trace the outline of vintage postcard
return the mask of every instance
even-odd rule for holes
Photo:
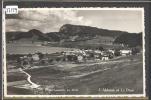
[[[9,7],[9,6],[4,9],[3,18],[3,53],[4,58],[3,62],[4,66],[3,68],[4,76],[4,97],[76,97],[145,97],[145,46],[144,48],[145,43],[144,39],[145,35],[144,18],[144,8],[102,8],[98,7],[94,8],[90,7],[84,8],[19,8],[16,6]]]

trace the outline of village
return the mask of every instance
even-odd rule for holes
[[[15,60],[17,68],[22,68],[26,69],[30,68],[34,66],[40,66],[40,65],[44,66],[51,65],[57,63],[61,63],[65,62],[70,63],[85,63],[99,61],[107,61],[115,58],[119,56],[124,56],[135,55],[140,52],[137,48],[131,48],[126,49],[122,49],[118,50],[110,49],[76,49],[70,50],[59,52],[58,52],[51,54],[45,53],[45,54],[39,51],[36,52],[32,54],[17,55]],[[6,56],[10,59],[12,58],[10,54],[9,56]]]

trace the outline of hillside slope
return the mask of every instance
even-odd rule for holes
[[[32,42],[39,41],[51,41],[51,38],[48,37],[44,34],[38,30],[34,29],[31,30],[27,32],[7,32],[6,35],[6,40],[9,41],[34,41]]]
[[[131,47],[137,46],[141,46],[142,44],[142,33],[137,34],[133,33],[134,34],[130,34],[126,35],[128,34],[123,34],[117,37],[114,42],[116,44],[117,43],[129,45]]]

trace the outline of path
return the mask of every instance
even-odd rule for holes
[[[24,73],[28,76],[27,79],[27,81],[32,85],[29,87],[33,88],[37,88],[41,85],[38,85],[31,81],[31,75],[30,75],[26,72],[20,68],[19,70]]]

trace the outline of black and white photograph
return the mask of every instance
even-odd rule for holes
[[[144,54],[145,50],[144,46],[145,42],[144,39],[145,35],[144,18],[144,8],[93,8],[88,8],[18,8],[18,14],[5,14],[4,53],[4,91],[4,96],[20,96],[18,97],[27,96],[40,96],[44,97],[59,96],[94,96],[98,97],[119,96],[145,96],[145,59]]]

